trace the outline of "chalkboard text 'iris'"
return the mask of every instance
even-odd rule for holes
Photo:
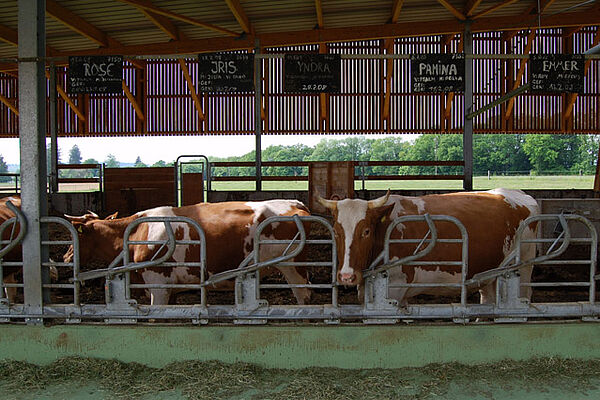
[[[218,73],[233,74],[237,72],[237,68],[234,61],[221,61],[213,60],[215,61],[211,61],[212,66],[211,71],[211,73],[217,74]]]

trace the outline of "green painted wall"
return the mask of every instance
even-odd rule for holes
[[[315,366],[349,368],[393,368],[422,366],[431,363],[461,362],[467,364],[488,363],[504,359],[523,360],[535,357],[558,357],[584,359],[600,358],[600,323],[561,323],[556,324],[471,325],[465,326],[454,325],[340,326],[110,326],[93,325],[43,327],[19,325],[0,325],[0,359],[21,360],[37,364],[46,364],[63,357],[76,356],[119,360],[125,362],[136,362],[155,367],[161,367],[173,361],[194,360],[219,360],[225,362],[247,362],[273,368],[301,368]]]

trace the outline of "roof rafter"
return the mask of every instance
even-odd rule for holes
[[[107,34],[85,20],[59,4],[53,0],[46,0],[46,12],[47,14],[74,31],[89,39],[100,46],[107,47],[110,45],[121,45],[118,41],[110,38]]]
[[[474,15],[473,14],[473,19],[476,19],[488,14],[496,11],[504,7],[517,1],[518,0],[505,0],[505,1],[490,7]]]
[[[539,13],[542,14],[546,11],[546,9],[556,0],[546,0],[540,7]]]
[[[235,32],[229,30],[215,25],[203,22],[196,19],[172,12],[149,4],[143,0],[115,0],[117,1],[131,5],[140,8],[142,8],[148,11],[174,19],[178,20],[194,25],[198,26],[224,34],[237,37],[239,34]]]
[[[466,16],[449,3],[447,0],[436,0],[449,11],[457,18],[463,21],[466,20]]]
[[[219,37],[171,42],[165,42],[104,48],[88,49],[66,52],[60,55],[92,55],[99,54],[148,55],[191,54],[201,52],[239,50],[253,49],[255,45],[254,41],[256,37],[260,38],[261,46],[270,47],[309,44],[317,44],[323,42],[337,42],[406,37],[426,35],[442,35],[463,32],[464,26],[461,22],[455,19],[450,20],[396,24],[388,24],[342,28],[326,28],[318,30],[311,30],[288,32],[276,32],[257,35],[247,35],[241,38]],[[517,17],[485,17],[472,22],[472,32],[479,32],[529,29],[537,15],[525,15]],[[541,27],[546,28],[552,28],[576,26],[594,26],[598,24],[596,14],[586,11],[544,16],[541,17]],[[5,65],[0,66],[0,70],[13,70],[15,66]]]
[[[149,20],[165,33],[170,39],[175,40],[186,40],[187,38],[173,23],[171,20],[163,15],[152,12],[140,6],[135,7]],[[154,7],[150,0],[139,0],[139,4],[144,4],[148,7]]]
[[[464,10],[464,15],[469,16],[471,16],[475,11],[477,7],[478,7],[482,0],[468,0],[465,5]]]
[[[3,25],[0,25],[0,41],[1,41],[5,42],[14,46],[18,46],[18,35],[17,31],[7,27]]]
[[[405,0],[394,0],[394,1],[392,9],[392,13],[391,22],[393,23],[397,23],[404,1]]]
[[[253,28],[250,21],[247,16],[239,0],[224,0],[238,22],[240,26],[245,33],[254,33]]]
[[[315,9],[317,20],[317,25],[319,28],[323,28],[324,24],[323,19],[322,5],[321,0],[315,0]]]

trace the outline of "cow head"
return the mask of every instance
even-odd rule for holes
[[[103,220],[95,213],[88,211],[89,212],[81,216],[71,216],[65,214],[65,218],[69,220],[73,225],[78,234],[79,242],[79,253],[80,263],[84,265],[93,259],[98,259],[105,262],[112,261],[122,246],[122,238],[112,232],[115,232],[108,221],[116,220],[117,213],[111,214]],[[64,262],[72,262],[74,255],[72,244],[62,258]]]
[[[338,283],[346,285],[357,285],[362,283],[362,271],[368,267],[373,249],[380,232],[387,226],[390,214],[394,206],[393,204],[385,205],[390,195],[389,189],[386,195],[377,199],[369,201],[358,199],[346,199],[337,201],[327,200],[317,196],[318,202],[332,212],[334,221],[334,231],[337,248],[338,266],[338,272],[337,277]]]

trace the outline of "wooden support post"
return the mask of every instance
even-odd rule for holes
[[[520,85],[521,80],[524,74],[526,64],[528,60],[526,59],[521,59],[520,66],[513,84],[512,90],[516,90]],[[532,29],[528,36],[526,47],[522,54],[530,54],[532,46],[536,34],[536,30]],[[508,119],[512,113],[513,108],[514,104],[514,97],[508,101],[505,114],[503,118]]]
[[[394,67],[394,59],[390,58],[385,61],[386,65],[385,74],[385,88],[383,106],[383,119],[386,123],[386,132],[390,133],[391,112],[390,114],[391,106],[391,98],[392,82]],[[387,54],[394,54],[394,39],[385,39],[384,46]]]
[[[178,61],[180,65],[185,79],[193,101],[195,107],[198,113],[199,118],[198,123],[198,130],[201,131],[201,127],[202,123],[205,119],[204,113],[202,109],[202,105],[200,100],[197,94],[195,86],[191,77],[185,59],[179,59]]]
[[[19,116],[19,112],[13,101],[12,101],[6,97],[0,94],[0,102],[6,105],[12,112],[18,116]]]
[[[84,122],[87,120],[85,115],[83,111],[79,108],[67,94],[59,83],[57,85],[56,89],[60,96],[69,106],[75,113],[79,118],[81,120]],[[46,71],[46,78],[50,80],[50,76],[48,71]]]
[[[146,106],[146,68],[142,69],[136,69],[134,73],[136,78],[136,101],[139,105],[143,115],[145,116]],[[146,124],[146,119],[141,119],[137,118],[136,121],[136,133],[147,133]]]
[[[131,103],[136,113],[138,119],[144,122],[145,118],[145,117],[143,112],[135,97],[133,95],[129,89],[124,79],[122,82],[122,87],[125,94],[127,98]]]
[[[320,103],[319,112],[319,127],[321,131],[329,132],[329,95],[326,93],[319,93],[319,105]],[[328,48],[326,43],[319,43],[319,54],[327,54]]]

